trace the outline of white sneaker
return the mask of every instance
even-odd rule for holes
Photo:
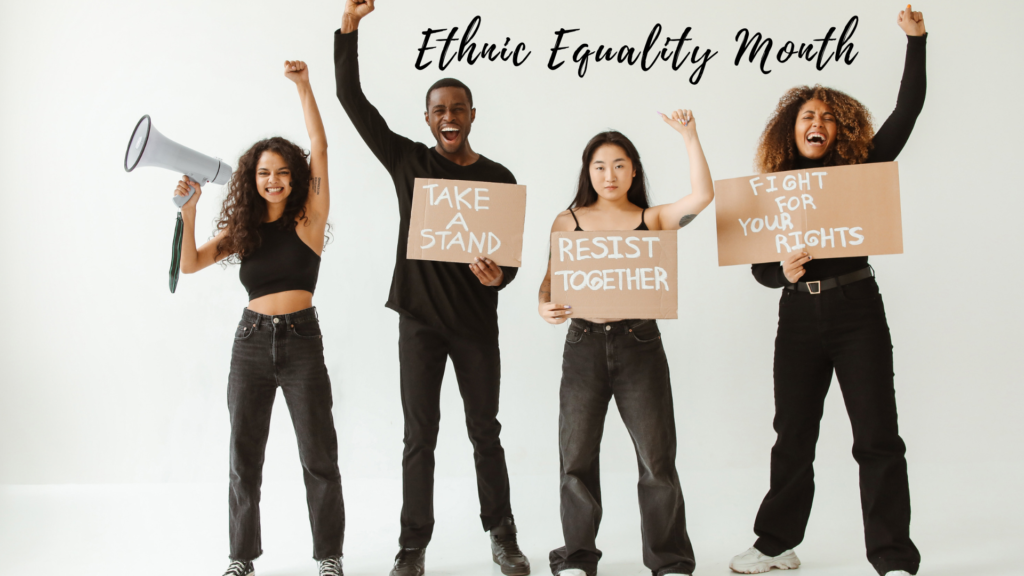
[[[574,569],[568,569],[558,572],[558,576],[588,576],[584,570],[578,569],[572,568]]]
[[[887,572],[885,576],[911,576],[909,572],[902,570],[897,570],[895,571],[891,571]]]
[[[743,553],[734,557],[730,563],[730,569],[737,573],[750,574],[764,573],[774,569],[788,570],[800,567],[800,562],[793,550],[788,550],[777,556],[772,557],[763,554],[755,548],[752,547]]]

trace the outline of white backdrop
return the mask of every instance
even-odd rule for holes
[[[392,181],[358,137],[334,96],[333,33],[340,21],[342,2],[198,2],[4,2],[0,19],[0,198],[0,299],[4,304],[0,349],[0,484],[184,483],[226,481],[228,427],[225,392],[232,332],[246,300],[235,266],[182,277],[177,294],[168,294],[166,276],[174,212],[169,200],[177,175],[149,167],[126,175],[121,165],[130,130],[144,113],[171,139],[232,162],[256,139],[279,134],[308,146],[295,87],[280,73],[284,59],[306,59],[330,142],[334,240],[325,250],[316,295],[332,383],[343,478],[400,478],[402,419],[398,389],[397,315],[384,308],[393,264],[398,217]],[[821,83],[847,91],[868,105],[879,126],[895,105],[907,41],[895,22],[899,2],[706,2],[530,1],[512,2],[380,0],[359,31],[364,91],[397,132],[421,141],[432,141],[422,117],[424,90],[438,77],[452,75],[472,86],[477,113],[471,140],[476,150],[506,165],[529,190],[523,270],[499,298],[503,376],[500,417],[516,505],[518,477],[537,475],[557,491],[557,395],[564,328],[545,325],[535,313],[551,219],[570,202],[584,144],[598,130],[617,128],[634,140],[648,170],[654,202],[664,204],[688,192],[687,160],[681,140],[653,112],[691,107],[715,179],[750,175],[757,136],[782,92],[796,84]],[[929,31],[927,104],[900,159],[905,255],[872,258],[884,296],[894,343],[901,434],[907,442],[912,482],[927,482],[914,471],[1022,461],[1020,352],[1022,211],[1018,98],[1022,85],[1014,38],[1024,10],[1016,3],[935,1],[921,5]],[[746,266],[718,268],[712,207],[680,234],[680,320],[661,322],[673,376],[681,471],[759,469],[765,480],[755,493],[736,495],[755,505],[765,490],[772,433],[772,354],[779,293],[757,285]],[[554,73],[545,67],[557,28],[581,28],[568,42],[641,46],[656,21],[673,37],[692,25],[693,44],[718,50],[697,86],[687,83],[692,65],[673,73],[665,62],[648,72],[616,64],[592,64],[582,80],[569,63]],[[858,16],[855,64],[776,63],[767,77],[746,62],[734,67],[736,31],[746,26],[782,41],[810,41]],[[485,62],[417,71],[413,66],[424,28],[465,27],[477,13],[484,18],[476,42],[525,41],[533,53],[524,66]],[[438,478],[473,476],[473,462],[451,369],[444,384]],[[277,403],[265,477],[298,484],[301,475],[285,406]],[[849,464],[851,434],[835,384],[822,426],[818,465]],[[602,451],[606,470],[634,471],[632,446],[613,409]],[[209,234],[225,189],[210,185],[198,208],[200,241]],[[686,492],[691,499],[728,497]],[[982,476],[967,491],[986,485]]]

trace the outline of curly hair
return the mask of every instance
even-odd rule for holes
[[[783,95],[760,137],[754,167],[760,173],[775,172],[795,169],[799,155],[794,135],[794,129],[800,109],[808,100],[817,99],[826,103],[834,111],[838,131],[834,144],[821,160],[827,166],[858,164],[865,162],[871,149],[874,132],[871,114],[863,104],[843,92],[819,85],[794,87]]]
[[[596,151],[602,146],[608,144],[618,146],[625,151],[635,170],[636,174],[627,193],[627,199],[636,206],[643,208],[651,207],[648,195],[648,182],[641,162],[639,153],[631,141],[623,134],[617,131],[609,130],[595,135],[587,144],[583,152],[581,171],[578,179],[576,194],[570,208],[581,208],[589,206],[598,201],[598,195],[591,180],[589,171],[591,162]]]
[[[278,153],[284,160],[291,172],[291,192],[287,198],[283,215],[278,221],[282,229],[296,225],[297,220],[306,220],[305,208],[309,193],[310,169],[307,161],[308,155],[301,147],[281,137],[272,137],[257,142],[239,158],[238,165],[229,184],[229,190],[216,224],[216,234],[225,229],[228,233],[217,243],[218,254],[229,254],[229,262],[237,262],[258,248],[261,241],[258,228],[267,215],[267,202],[260,196],[256,183],[256,169],[262,154],[267,151]]]

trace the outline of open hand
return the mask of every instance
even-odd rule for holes
[[[669,116],[659,112],[659,114],[665,123],[681,134],[685,137],[691,137],[696,135],[696,129],[695,122],[692,111],[679,109],[672,112]]]
[[[908,36],[921,36],[926,33],[924,20],[922,12],[913,11],[909,3],[904,10],[899,13],[897,23]]]
[[[285,61],[284,66],[284,73],[286,77],[297,84],[309,83],[308,68],[305,62],[301,61]]]
[[[503,277],[503,272],[499,266],[487,258],[477,257],[474,263],[470,264],[469,267],[483,285],[492,287],[501,285]]]
[[[804,251],[795,251],[790,254],[781,262],[783,269],[784,275],[789,282],[793,283],[797,283],[801,277],[805,274],[804,264],[812,259],[811,255]]]
[[[174,192],[174,196],[178,196],[187,197],[193,187],[195,189],[195,194],[181,208],[182,213],[191,214],[194,216],[197,204],[202,192],[200,185],[183,175],[181,180],[178,182]]]
[[[550,302],[545,302],[538,305],[538,311],[541,317],[548,323],[555,325],[564,323],[572,313],[571,306],[552,303]]]

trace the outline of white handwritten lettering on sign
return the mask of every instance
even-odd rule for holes
[[[551,238],[551,302],[572,305],[572,317],[608,319],[615,318],[677,318],[678,301],[677,280],[677,235],[674,231],[661,231],[553,232]]]
[[[719,266],[781,261],[793,250],[804,250],[816,258],[830,258],[903,253],[898,166],[896,162],[889,162],[798,170],[715,181]]]
[[[417,178],[415,182],[407,251],[407,258],[414,259],[469,263],[484,255],[499,265],[517,267],[521,266],[526,203],[526,186],[481,182]]]

